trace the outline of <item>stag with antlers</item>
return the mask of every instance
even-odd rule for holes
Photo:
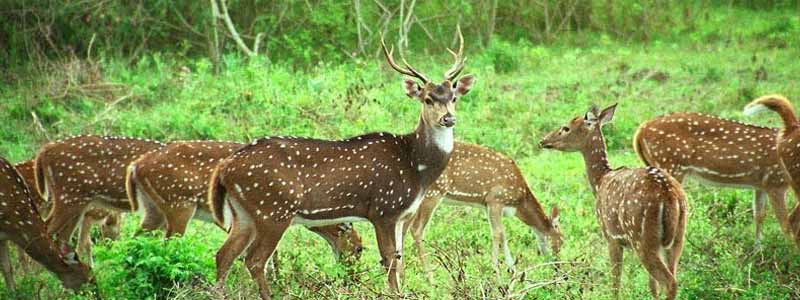
[[[771,110],[777,113],[781,117],[784,127],[777,136],[777,142],[776,153],[780,161],[782,167],[785,171],[788,177],[791,186],[795,195],[800,195],[800,150],[800,122],[797,117],[793,105],[784,96],[778,95],[768,95],[759,98],[753,101],[746,106],[744,112],[748,115],[752,115],[758,112],[766,110]],[[795,244],[800,248],[800,202],[799,200],[792,212],[788,217],[786,223],[786,227],[790,236],[793,237]]]
[[[580,152],[584,159],[591,189],[596,197],[595,210],[602,232],[608,243],[611,260],[614,292],[617,297],[619,289],[623,255],[623,246],[632,248],[650,275],[650,289],[653,296],[658,300],[660,288],[665,288],[668,300],[675,299],[677,291],[677,265],[683,249],[687,213],[685,195],[680,183],[665,171],[655,167],[610,169],[608,162],[602,127],[612,120],[617,105],[613,105],[601,111],[595,105],[582,117],[576,117],[559,129],[548,134],[540,143],[541,147],[568,152]],[[666,252],[666,263],[662,256]]]
[[[45,225],[35,205],[33,195],[17,171],[4,159],[0,157],[0,264],[8,289],[15,290],[12,267],[9,258],[8,240],[15,244],[34,260],[58,277],[66,288],[77,290],[84,284],[90,281],[90,268],[78,261],[78,255],[68,248],[60,249],[47,235]]]
[[[409,134],[374,133],[337,141],[287,137],[270,137],[256,140],[220,163],[211,178],[209,189],[209,204],[216,220],[230,230],[229,236],[217,254],[217,281],[222,284],[234,259],[246,250],[246,266],[259,286],[262,299],[270,299],[271,295],[264,273],[264,266],[287,228],[293,224],[317,226],[356,221],[369,221],[374,227],[383,265],[387,272],[391,290],[400,291],[399,271],[402,267],[403,231],[405,222],[409,222],[420,205],[427,189],[436,180],[446,167],[453,149],[456,100],[468,93],[475,78],[470,75],[458,77],[464,67],[463,40],[459,29],[460,44],[453,67],[445,73],[443,83],[434,83],[404,60],[405,67],[397,66],[389,49],[382,45],[388,64],[397,72],[418,79],[405,81],[405,94],[421,103],[422,109],[416,130]]]

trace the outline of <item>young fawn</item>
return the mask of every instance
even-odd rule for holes
[[[783,230],[787,231],[787,220],[785,204],[785,194],[789,186],[779,162],[776,146],[777,129],[746,124],[703,114],[682,112],[661,116],[641,124],[634,137],[634,149],[642,161],[647,165],[659,168],[667,172],[680,182],[688,175],[713,184],[728,186],[753,188],[755,192],[754,202],[755,238],[756,246],[760,245],[763,221],[766,215],[766,201],[769,197],[776,216]]]
[[[429,189],[412,222],[406,223],[411,229],[424,269],[430,274],[422,241],[425,229],[436,207],[443,201],[448,204],[475,206],[487,210],[492,236],[492,257],[495,268],[499,268],[499,254],[502,249],[507,267],[513,267],[514,261],[508,247],[502,220],[503,216],[514,216],[532,228],[537,237],[540,253],[546,256],[551,248],[554,255],[558,254],[562,241],[562,234],[558,225],[558,209],[554,206],[550,215],[546,215],[542,207],[528,186],[522,173],[513,160],[499,153],[477,145],[456,142],[447,167],[440,177]]]
[[[580,152],[583,156],[591,188],[595,196],[595,211],[603,234],[607,241],[611,258],[614,293],[618,296],[623,254],[623,247],[629,247],[635,252],[650,275],[650,289],[653,297],[657,299],[659,294],[659,286],[666,290],[667,299],[675,299],[677,288],[676,278],[678,262],[683,249],[685,228],[687,216],[685,195],[679,182],[666,172],[656,167],[611,169],[608,164],[602,126],[612,120],[616,105],[612,105],[601,112],[595,106],[582,117],[576,117],[560,129],[548,134],[540,143],[543,148],[571,152]],[[666,263],[662,256],[666,252]]]
[[[15,244],[34,260],[56,275],[66,288],[77,290],[84,284],[90,281],[90,268],[81,263],[77,259],[77,254],[66,248],[62,251],[48,236],[45,225],[35,205],[31,192],[17,171],[4,159],[0,157],[0,263],[7,287],[11,290],[15,289],[12,267],[9,258],[8,240]]]
[[[793,105],[784,97],[780,95],[767,95],[759,98],[748,104],[745,108],[745,114],[751,115],[764,110],[771,110],[777,113],[782,119],[784,126],[777,138],[777,154],[780,160],[782,166],[788,176],[789,181],[796,197],[800,194],[800,122],[796,116]],[[793,237],[795,244],[800,248],[800,201],[798,201],[787,221],[789,230],[789,234]]]
[[[194,218],[209,222],[214,222],[207,200],[208,182],[214,167],[221,161],[245,145],[240,143],[216,141],[181,141],[170,143],[158,150],[145,154],[129,165],[126,178],[126,191],[133,211],[140,211],[143,215],[141,230],[149,231],[166,226],[166,238],[185,233],[189,221]],[[360,236],[350,224],[333,225],[309,228],[328,242],[337,258],[344,254],[348,258],[357,258],[362,248]]]
[[[113,212],[109,210],[101,208],[92,208],[85,213],[82,221],[78,229],[78,242],[77,253],[82,257],[87,258],[86,263],[90,268],[93,264],[91,248],[93,244],[90,234],[92,225],[99,226],[102,238],[116,240],[119,236],[121,221],[121,215],[117,212]],[[34,187],[35,183],[34,160],[29,160],[17,164],[14,166],[28,187]],[[33,192],[31,196],[34,200],[34,204],[41,215],[46,216],[50,210],[50,203],[45,200],[38,192]],[[22,267],[25,269],[30,269],[30,260],[25,256],[20,256],[19,260]]]
[[[245,264],[259,287],[262,299],[270,299],[269,287],[264,276],[264,267],[287,228],[293,224],[317,226],[356,221],[369,221],[374,227],[383,265],[387,272],[389,286],[394,291],[399,291],[399,273],[402,269],[403,224],[411,219],[421,203],[426,190],[437,179],[447,166],[453,147],[456,100],[467,93],[473,84],[473,76],[458,77],[464,65],[463,52],[463,37],[459,34],[461,45],[458,52],[454,53],[455,63],[438,85],[406,63],[405,69],[395,64],[390,51],[383,45],[384,54],[390,66],[401,74],[417,78],[420,82],[405,80],[406,95],[419,101],[422,107],[416,131],[409,134],[374,133],[338,141],[285,137],[262,138],[241,149],[218,165],[210,181],[209,202],[215,218],[230,229],[229,237],[217,253],[217,281],[222,284],[234,259],[247,250]]]

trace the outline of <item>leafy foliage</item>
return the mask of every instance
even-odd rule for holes
[[[96,273],[103,292],[119,299],[169,299],[172,289],[175,285],[193,285],[212,280],[214,267],[213,260],[207,255],[215,250],[198,236],[190,236],[172,239],[164,241],[160,232],[158,236],[142,236],[134,238],[125,238],[106,247],[100,247],[95,253],[98,261],[102,262],[96,269]]]

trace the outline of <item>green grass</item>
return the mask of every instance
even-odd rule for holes
[[[600,37],[585,48],[559,44],[544,46],[499,42],[484,51],[470,51],[466,72],[478,75],[474,90],[459,102],[457,139],[486,146],[515,158],[544,207],[559,205],[565,238],[558,273],[536,254],[536,241],[530,230],[517,220],[505,219],[510,247],[525,278],[497,278],[491,266],[490,231],[484,212],[472,208],[444,207],[438,210],[426,235],[429,252],[448,263],[449,273],[436,258],[430,261],[436,266],[433,283],[427,280],[418,263],[410,237],[407,241],[404,291],[409,298],[430,299],[498,298],[535,286],[520,299],[611,299],[607,251],[593,212],[594,201],[586,181],[580,155],[539,150],[536,145],[545,134],[586,111],[592,102],[600,105],[619,104],[613,124],[605,128],[612,166],[641,166],[630,147],[632,135],[640,122],[672,111],[695,111],[777,127],[777,116],[766,114],[755,119],[744,119],[740,108],[761,94],[780,93],[792,99],[800,98],[800,52],[796,35],[784,36],[770,24],[800,28],[797,17],[765,22],[763,17],[726,30],[724,26],[688,34],[683,43],[657,42],[648,45],[622,44]],[[50,72],[22,72],[17,79],[0,83],[0,155],[17,162],[32,157],[37,147],[47,140],[82,133],[129,135],[165,140],[214,139],[245,141],[265,135],[294,135],[337,139],[372,131],[409,132],[416,124],[420,106],[402,93],[401,78],[377,59],[368,62],[318,66],[306,71],[230,54],[224,57],[224,72],[214,76],[206,59],[177,59],[167,54],[152,53],[129,67],[122,58],[102,57],[99,61],[102,82],[120,84],[122,88],[99,92],[80,85],[93,81],[78,78],[65,85],[65,75],[80,75],[82,71],[65,71],[66,62],[51,62]],[[781,233],[774,217],[766,218],[762,252],[753,252],[752,191],[702,186],[689,179],[685,186],[690,207],[686,246],[679,270],[680,299],[800,299],[800,253]],[[335,263],[326,242],[300,228],[292,228],[280,245],[281,271],[272,289],[289,298],[370,299],[379,297],[387,289],[370,224],[355,224],[367,246],[360,263],[347,267]],[[171,299],[216,299],[220,292],[212,288],[214,252],[224,241],[225,233],[208,224],[193,221],[185,241],[173,241],[185,260],[198,260],[200,279],[176,287]],[[95,271],[104,299],[126,299],[126,280],[147,284],[143,278],[127,278],[117,263],[127,255],[122,250],[138,226],[138,216],[125,220],[121,241],[97,245]],[[15,296],[24,300],[41,294],[44,299],[58,299],[64,294],[54,277],[44,273],[17,275],[23,289]],[[648,299],[647,274],[631,252],[626,252],[622,291],[624,299]],[[235,299],[250,299],[257,295],[255,285],[238,262],[228,281],[228,292]],[[420,55],[409,55],[427,74],[441,74],[451,61],[444,55],[427,59]],[[156,236],[138,241],[157,253]],[[642,79],[636,74],[657,73],[665,75],[665,80]],[[735,13],[717,21],[723,23],[739,17]],[[0,297],[15,298],[8,291],[0,290]],[[757,78],[762,69],[769,76]]]

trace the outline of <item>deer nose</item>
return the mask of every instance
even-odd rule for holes
[[[442,117],[441,124],[446,127],[452,127],[454,126],[456,121],[456,117],[453,115],[449,113]]]

